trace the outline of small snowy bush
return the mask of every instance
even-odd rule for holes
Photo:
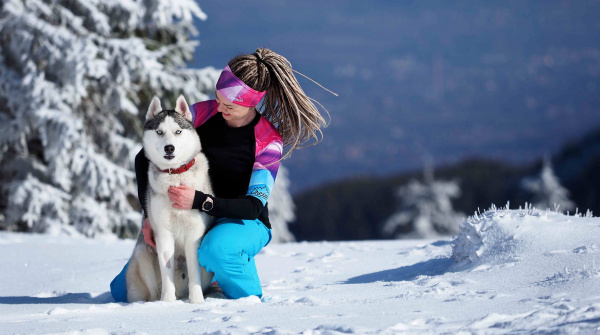
[[[576,204],[569,199],[569,191],[561,185],[560,181],[553,171],[551,163],[549,159],[545,159],[544,164],[539,176],[526,178],[522,180],[522,186],[524,189],[532,194],[532,203],[536,208],[545,209],[549,209],[554,208],[555,210],[562,209],[562,211],[570,211],[576,208]]]
[[[494,205],[488,210],[483,213],[476,212],[473,216],[469,217],[460,224],[458,234],[452,242],[452,257],[456,263],[465,264],[477,262],[479,259],[489,257],[495,258],[510,257],[512,249],[513,251],[517,245],[514,232],[510,225],[502,224],[503,218],[513,216],[516,212],[508,210],[508,203],[504,209],[497,209]],[[534,212],[530,211],[530,215]]]
[[[452,256],[455,262],[461,265],[472,264],[474,263],[492,265],[520,260],[524,252],[529,258],[542,257],[565,251],[555,246],[568,241],[563,234],[573,228],[564,225],[573,221],[572,217],[587,218],[593,218],[593,213],[589,210],[584,214],[577,211],[571,216],[562,213],[557,210],[545,210],[541,211],[529,204],[525,204],[524,208],[510,210],[508,203],[504,208],[498,209],[493,205],[490,209],[483,213],[477,212],[472,216],[463,221],[459,227],[460,232],[455,237],[452,243]],[[595,250],[595,245],[577,247],[572,253],[586,253]]]
[[[423,183],[414,179],[398,189],[397,194],[400,206],[398,211],[386,220],[383,226],[383,235],[397,239],[404,238],[433,238],[456,233],[458,222],[464,217],[462,213],[453,210],[451,199],[460,197],[461,191],[457,181],[449,181],[435,180],[430,175]]]

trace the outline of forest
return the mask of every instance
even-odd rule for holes
[[[424,180],[423,171],[419,170],[414,172],[395,174],[383,177],[360,177],[341,180],[311,189],[295,196],[296,212],[297,221],[290,223],[290,229],[295,235],[297,240],[319,241],[324,240],[355,240],[391,238],[383,233],[383,224],[400,206],[396,193],[399,187],[415,179]],[[533,163],[524,165],[512,165],[502,161],[477,158],[467,159],[457,164],[437,167],[434,174],[436,180],[452,180],[458,183],[461,195],[451,200],[454,210],[468,217],[479,209],[483,210],[489,208],[491,204],[502,205],[509,203],[511,208],[524,207],[526,202],[530,203],[534,200],[532,194],[522,185],[525,179],[539,175],[543,165],[543,158],[541,157]],[[578,211],[585,213],[588,209],[594,213],[600,213],[600,150],[600,126],[580,138],[564,145],[557,155],[550,157],[554,172],[563,187],[569,191],[571,201],[575,203]]]

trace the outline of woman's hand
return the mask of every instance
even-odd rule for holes
[[[154,234],[149,222],[148,218],[146,218],[143,223],[142,232],[144,236],[144,239],[145,243],[155,248],[156,248],[156,246],[154,238]]]
[[[193,189],[184,185],[179,186],[175,187],[174,186],[170,187],[168,192],[170,199],[173,203],[173,208],[184,209],[191,209],[194,201],[196,191]]]

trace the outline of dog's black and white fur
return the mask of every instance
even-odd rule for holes
[[[149,221],[155,236],[156,250],[145,243],[141,233],[130,260],[126,275],[128,301],[150,301],[160,299],[164,301],[172,301],[189,296],[190,303],[200,303],[204,301],[203,291],[208,288],[212,280],[212,274],[207,273],[197,262],[197,250],[211,222],[207,215],[196,209],[185,210],[173,208],[168,192],[170,186],[184,185],[211,195],[212,191],[208,175],[208,162],[201,150],[200,140],[191,122],[192,116],[188,105],[183,96],[178,96],[175,111],[164,111],[158,98],[154,97],[147,112],[143,138],[144,151],[150,162],[148,177],[147,208]],[[178,174],[171,174],[160,170],[176,169],[192,160],[196,162],[188,171]]]

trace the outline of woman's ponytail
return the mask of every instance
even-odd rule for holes
[[[267,91],[262,103],[263,114],[278,130],[282,137],[284,146],[290,146],[282,159],[290,157],[292,152],[296,149],[315,144],[322,140],[322,134],[321,127],[325,127],[327,123],[318,110],[313,102],[320,104],[306,95],[294,75],[290,62],[284,57],[266,48],[260,48],[253,54],[240,55],[231,60],[228,64],[234,75],[256,91]],[[312,140],[315,142],[304,145]]]

